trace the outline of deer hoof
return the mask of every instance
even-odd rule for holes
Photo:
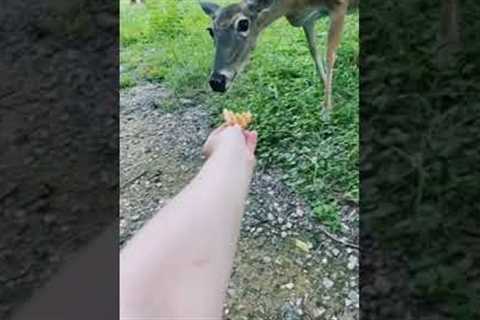
[[[330,109],[327,108],[323,106],[321,109],[320,114],[320,119],[324,122],[330,122],[331,118],[331,114]]]

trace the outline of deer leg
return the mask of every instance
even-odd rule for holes
[[[314,21],[310,21],[302,27],[306,36],[310,53],[314,61],[316,69],[318,76],[322,79],[324,84],[326,83],[326,75],[323,57],[319,54],[317,45],[315,29],[314,25],[315,23]]]
[[[326,69],[325,96],[325,107],[330,110],[332,106],[332,90],[333,70],[336,58],[336,51],[340,43],[343,30],[345,16],[347,7],[343,5],[338,7],[330,13],[330,25],[329,29],[326,59],[327,64]]]

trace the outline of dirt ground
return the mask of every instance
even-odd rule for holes
[[[326,228],[312,218],[311,211],[301,198],[280,181],[280,173],[273,170],[257,170],[253,180],[241,229],[241,234],[224,310],[225,319],[340,319],[358,319],[359,300],[358,289],[358,250],[336,240],[358,243],[358,208],[346,206],[342,210],[342,231],[332,239]],[[180,99],[180,105],[173,111],[165,106],[171,94],[160,85],[144,84],[122,91],[120,99],[120,181],[121,189],[120,212],[120,237],[122,245],[161,207],[195,175],[202,163],[200,149],[211,128],[209,107],[187,99]]]

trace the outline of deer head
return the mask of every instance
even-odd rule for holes
[[[241,72],[248,62],[251,53],[255,46],[259,34],[262,28],[262,14],[267,11],[273,0],[246,0],[243,2],[229,5],[223,8],[216,4],[208,2],[200,2],[202,9],[213,20],[213,26],[207,29],[214,42],[215,48],[215,54],[212,72],[209,81],[212,90],[218,92],[226,92],[235,78]]]

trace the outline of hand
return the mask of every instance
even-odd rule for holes
[[[256,148],[257,140],[257,132],[253,131],[244,130],[237,125],[232,126],[223,126],[216,129],[210,134],[203,148],[204,155],[208,158],[213,154],[222,151],[237,153],[241,156],[246,156],[247,160],[253,164],[255,161],[255,157],[254,153]]]

